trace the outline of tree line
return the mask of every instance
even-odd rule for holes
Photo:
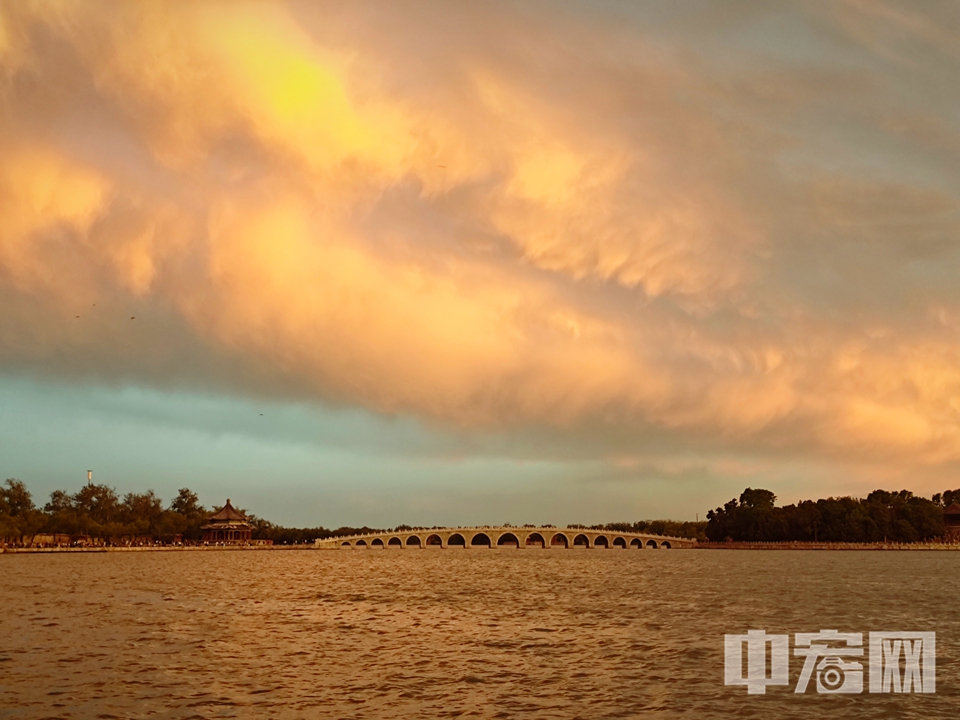
[[[201,527],[223,506],[203,507],[196,493],[187,488],[181,488],[176,497],[165,506],[162,499],[151,490],[144,493],[127,493],[121,496],[112,487],[102,484],[88,483],[72,494],[63,490],[55,490],[43,507],[37,507],[25,483],[17,479],[8,479],[0,488],[0,538],[9,542],[28,543],[37,535],[57,535],[94,538],[107,542],[136,538],[172,542],[175,538],[187,542],[198,542],[202,536]],[[242,510],[252,526],[252,539],[271,540],[276,544],[293,544],[311,542],[317,538],[335,537],[378,530],[367,528],[289,528],[277,525]]]
[[[702,541],[706,539],[705,530],[708,522],[679,521],[667,520],[642,520],[631,523],[627,522],[616,522],[590,526],[574,524],[567,526],[573,529],[603,530],[617,532],[649,534],[695,539]]]
[[[960,502],[960,489],[936,494],[929,500],[906,490],[895,491],[875,490],[865,498],[835,497],[777,507],[775,494],[769,490],[747,488],[741,495],[707,514],[706,537],[712,541],[797,541],[865,543],[876,542],[916,542],[944,537],[945,529],[943,509],[955,501]]]

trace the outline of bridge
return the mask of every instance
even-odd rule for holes
[[[537,548],[541,549],[568,548],[618,548],[627,549],[694,548],[697,540],[642,533],[584,529],[580,528],[484,526],[467,528],[416,529],[400,532],[383,532],[316,540],[315,545],[319,548],[508,548]]]

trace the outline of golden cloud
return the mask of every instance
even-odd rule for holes
[[[960,459],[960,379],[954,343],[893,322],[893,336],[870,335],[814,311],[815,299],[788,284],[789,268],[770,259],[798,254],[804,243],[878,223],[885,233],[905,218],[926,222],[934,240],[957,206],[950,193],[856,178],[797,180],[776,173],[767,150],[790,145],[727,118],[733,105],[722,86],[645,47],[614,43],[615,67],[582,70],[576,49],[543,41],[542,50],[579,93],[559,93],[539,74],[496,57],[501,25],[490,24],[487,53],[473,46],[455,65],[439,67],[418,56],[419,48],[391,45],[342,8],[319,20],[300,6],[262,3],[30,3],[5,4],[0,12],[0,283],[20,297],[45,297],[63,316],[75,302],[63,288],[83,278],[95,294],[171,308],[213,351],[233,353],[290,380],[306,394],[466,426],[546,425],[568,427],[591,421],[653,427],[715,442],[913,456],[929,463]]]

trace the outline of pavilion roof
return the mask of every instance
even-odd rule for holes
[[[235,521],[218,521],[200,526],[200,530],[219,530],[242,529],[253,529],[249,522]]]
[[[247,522],[248,518],[244,514],[237,510],[232,506],[231,502],[228,498],[224,507],[218,512],[207,519],[210,521],[234,521]]]
[[[944,515],[960,515],[960,504],[954,502],[948,507],[944,511]]]

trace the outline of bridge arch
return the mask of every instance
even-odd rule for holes
[[[491,547],[491,542],[490,537],[484,532],[478,532],[473,535],[470,541],[470,546],[482,546]]]
[[[497,527],[488,526],[451,528],[435,528],[431,530],[405,529],[401,532],[391,531],[383,533],[372,532],[343,537],[335,537],[315,540],[315,547],[371,548],[397,547],[499,547],[555,547],[664,549],[697,547],[697,540],[649,533],[633,533],[550,526],[543,528],[528,526],[520,528],[506,525]]]
[[[544,547],[546,543],[543,536],[538,532],[532,532],[526,537],[525,545],[530,546],[535,546]]]

